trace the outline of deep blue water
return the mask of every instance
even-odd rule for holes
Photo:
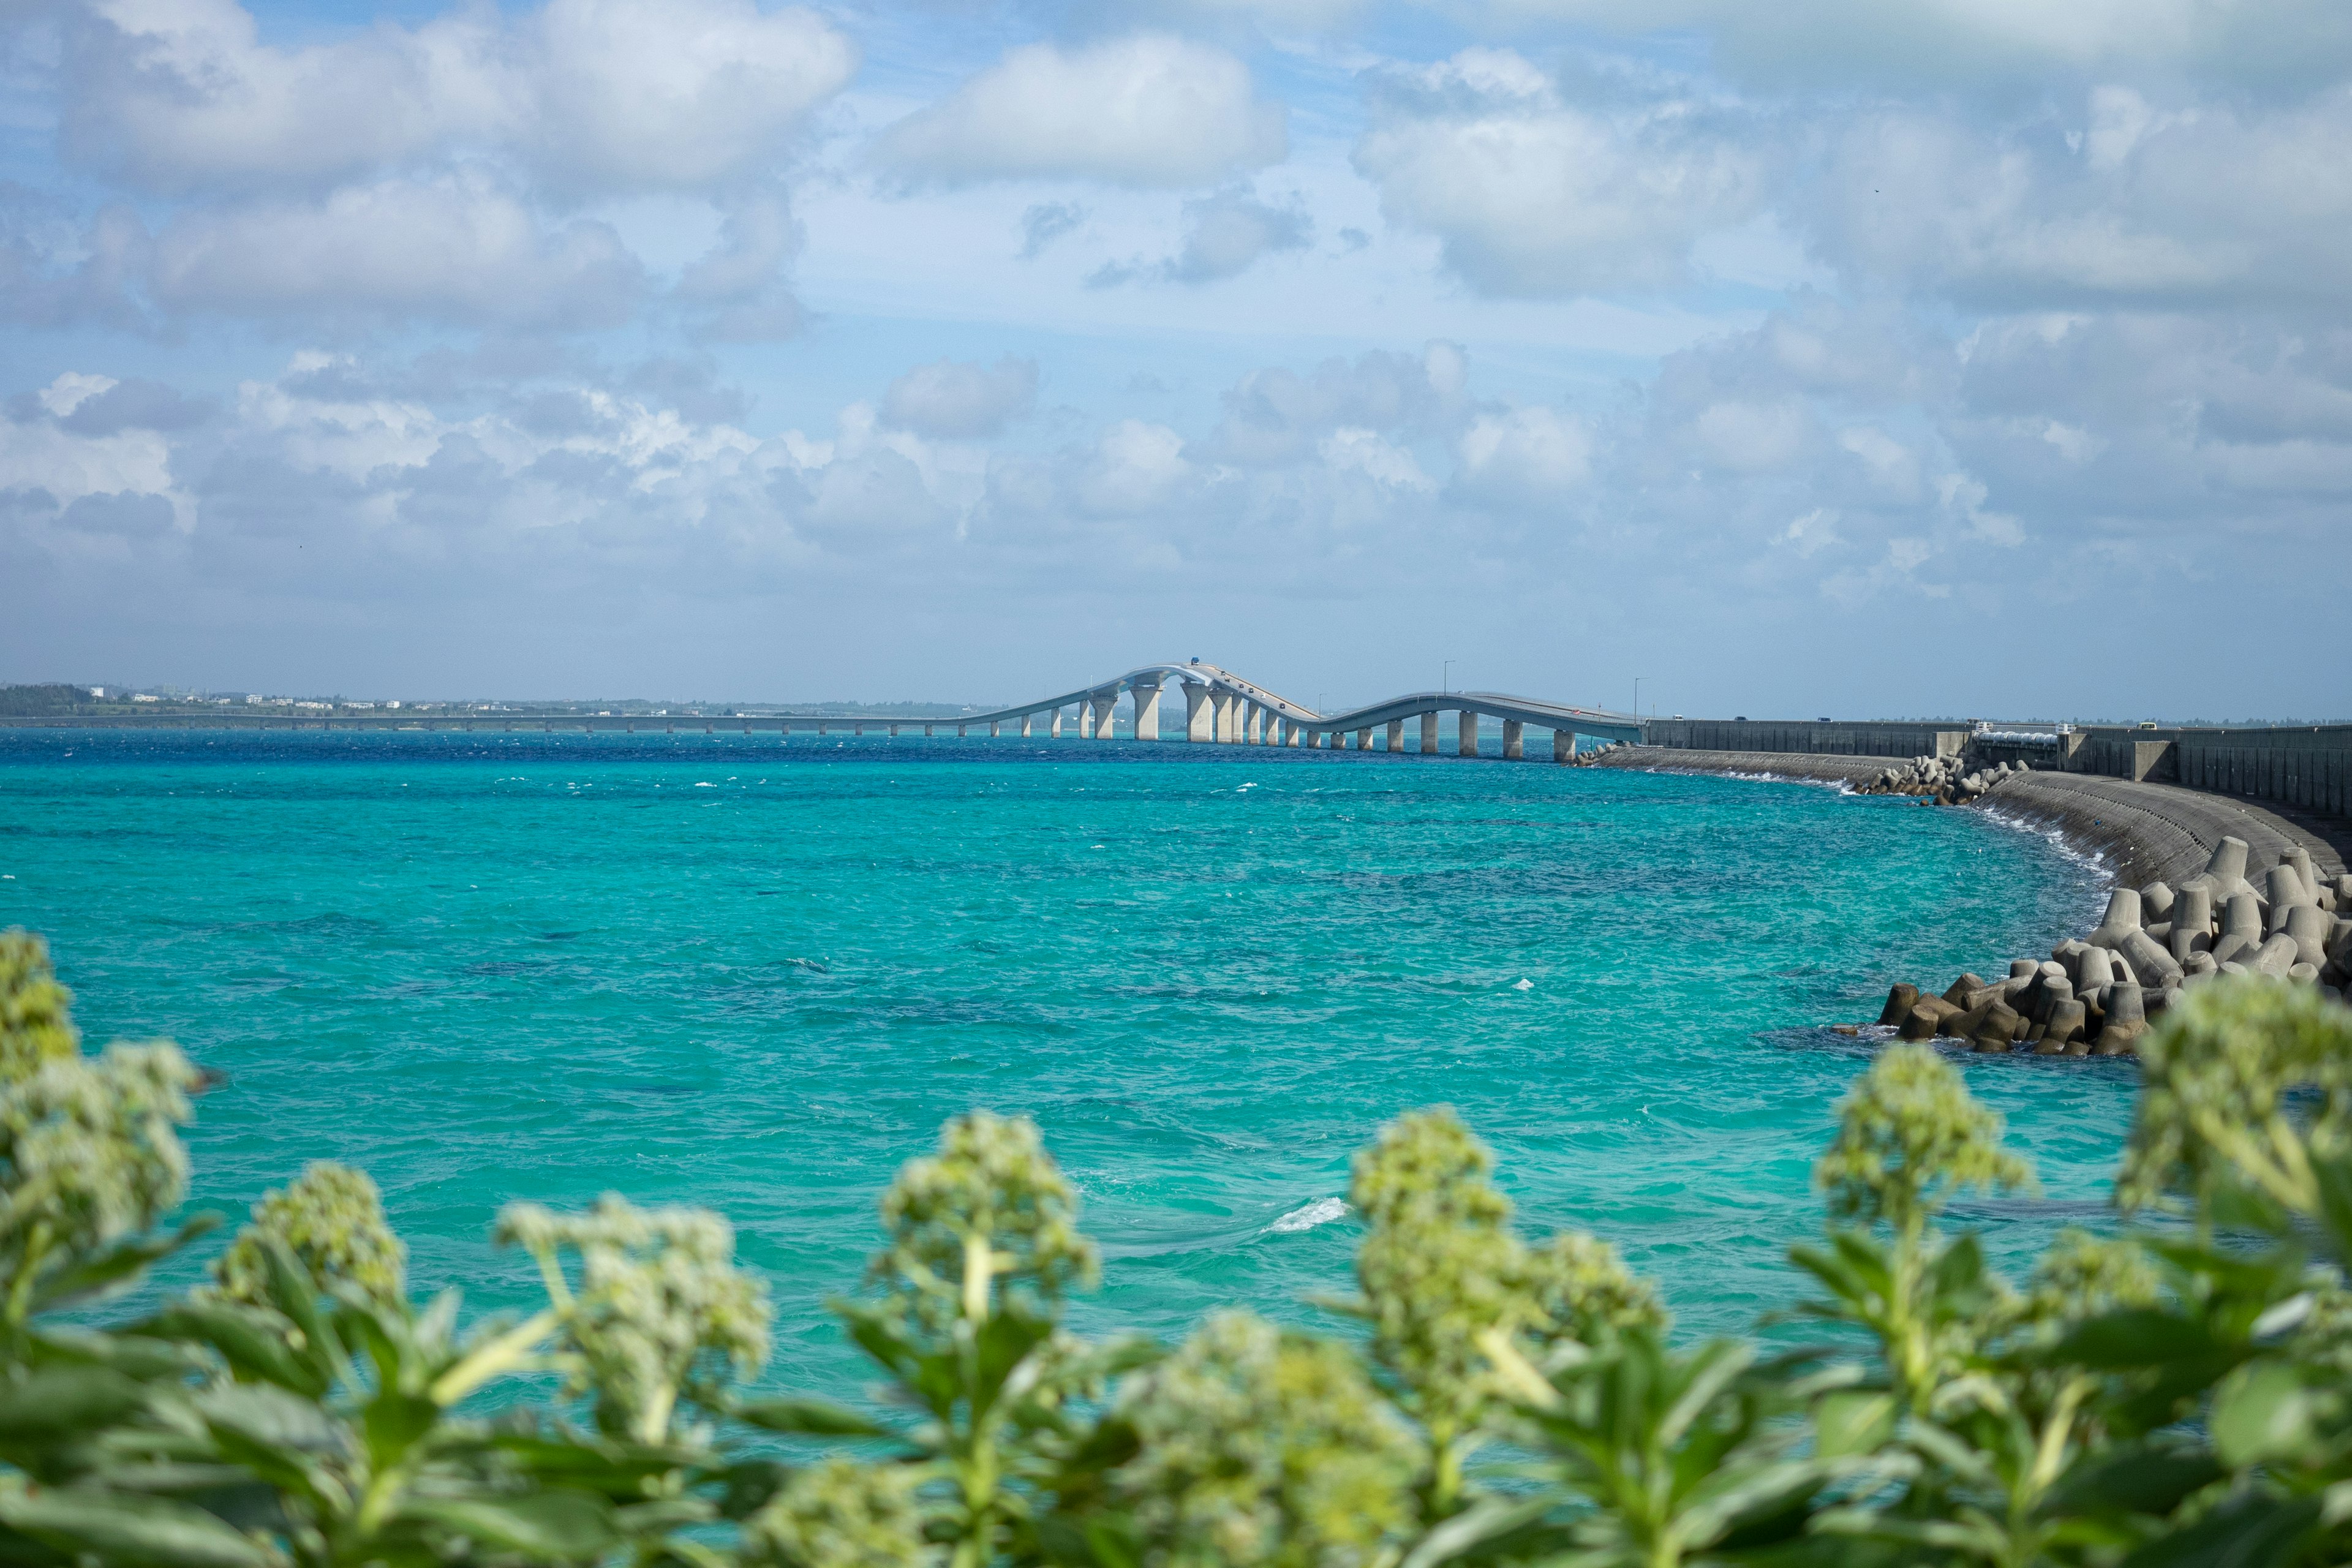
[[[1808,1169],[1868,1047],[1826,1026],[1873,1018],[1891,979],[1932,982],[2048,946],[2096,917],[2102,884],[2092,869],[1982,816],[1791,784],[1398,756],[1044,740],[0,732],[0,921],[47,933],[89,1039],[169,1034],[226,1078],[191,1131],[199,1202],[234,1213],[318,1157],[362,1164],[382,1183],[422,1287],[457,1283],[482,1307],[526,1300],[526,1273],[486,1239],[506,1197],[583,1205],[602,1191],[724,1210],[779,1300],[778,1381],[842,1385],[854,1375],[820,1303],[857,1285],[882,1185],[949,1115],[975,1105],[1033,1115],[1082,1191],[1107,1277],[1078,1319],[1171,1333],[1225,1301],[1306,1320],[1303,1293],[1345,1287],[1355,1226],[1338,1210],[1350,1153],[1399,1110],[1449,1101],[1494,1145],[1528,1226],[1591,1226],[1661,1280],[1686,1329],[1736,1331],[1800,1289],[1781,1255],[1819,1216]],[[1969,1210],[2011,1266],[2100,1199],[2136,1089],[2128,1064],[2006,1058],[1965,1066],[2042,1174],[2045,1198]]]

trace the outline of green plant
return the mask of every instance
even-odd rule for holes
[[[1676,1344],[1658,1294],[1591,1235],[1520,1239],[1484,1147],[1445,1110],[1399,1118],[1359,1160],[1350,1196],[1365,1225],[1350,1313],[1361,1344],[1219,1312],[1174,1350],[1070,1333],[1062,1307],[1097,1270],[1072,1192],[1030,1122],[974,1111],[890,1184],[867,1293],[835,1309],[887,1384],[878,1410],[746,1392],[767,1351],[768,1304],[719,1215],[604,1199],[584,1215],[510,1205],[498,1233],[537,1262],[546,1302],[520,1320],[467,1322],[454,1292],[417,1303],[373,1184],[329,1163],[261,1199],[200,1289],[102,1328],[93,1314],[207,1224],[157,1230],[186,1192],[179,1135],[202,1079],[168,1044],[83,1053],[39,943],[11,932],[0,952],[0,1563],[33,1568],[401,1568],[544,1563],[741,1568],[1692,1568],[1702,1563],[2108,1568],[2322,1564],[2352,1559],[2351,1016],[2305,989],[2256,981],[2204,985],[2146,1039],[2144,1099],[2118,1184],[2124,1215],[2157,1209],[2189,1223],[2059,1236],[2022,1285],[2000,1278],[1972,1235],[1944,1228],[1954,1194],[2031,1184],[1953,1065],[1923,1046],[1887,1050],[1853,1088],[1818,1172],[1832,1223],[1790,1256],[1822,1294],[1787,1315],[1828,1329],[1828,1342],[1771,1356],[1738,1340]]]

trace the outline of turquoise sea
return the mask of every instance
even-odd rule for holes
[[[422,1287],[457,1283],[483,1309],[528,1300],[528,1271],[487,1243],[493,1213],[509,1196],[582,1205],[604,1191],[724,1210],[780,1305],[775,1383],[846,1390],[857,1376],[821,1303],[858,1285],[880,1188],[949,1115],[976,1105],[1034,1116],[1082,1192],[1107,1278],[1078,1320],[1173,1333],[1228,1301],[1306,1321],[1305,1292],[1345,1288],[1356,1229],[1341,1205],[1349,1155],[1399,1110],[1451,1101],[1494,1146],[1526,1224],[1596,1228],[1663,1282],[1686,1330],[1737,1331],[1799,1289],[1782,1250],[1818,1220],[1808,1169],[1868,1047],[1826,1026],[1873,1019],[1891,979],[1932,982],[2048,946],[2095,920],[2103,884],[2093,868],[1986,816],[1794,784],[1434,759],[1073,741],[70,732],[0,733],[0,921],[48,934],[90,1040],[168,1034],[225,1078],[191,1131],[199,1202],[232,1214],[320,1157],[363,1165],[381,1182]],[[1965,1068],[2042,1174],[2043,1196],[1969,1208],[2012,1268],[2058,1226],[2095,1213],[2136,1091],[2128,1063],[1998,1058]]]

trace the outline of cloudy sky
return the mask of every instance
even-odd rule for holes
[[[1697,713],[2347,717],[2352,678],[2352,7],[2328,0],[1108,0],[774,6],[748,1],[0,0],[0,679],[110,679],[314,693],[1013,700],[1161,658],[1205,657],[1311,703],[1454,682],[1581,700]]]

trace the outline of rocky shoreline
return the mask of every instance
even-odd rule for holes
[[[1591,765],[1834,784],[1859,793],[1913,795],[1927,805],[1977,806],[2020,826],[2046,829],[2098,856],[2118,877],[2104,919],[2091,933],[2056,942],[2047,959],[2015,958],[1999,981],[1965,973],[1938,994],[1905,982],[1894,986],[1877,1022],[1906,1038],[1944,1037],[1979,1051],[2119,1056],[2187,989],[2221,973],[2249,973],[2314,985],[2340,1002],[2352,978],[2352,888],[2340,836],[2234,799],[2170,786],[1942,758],[1899,762],[1852,756],[1671,751],[1662,748],[1611,747],[1591,754]]]

